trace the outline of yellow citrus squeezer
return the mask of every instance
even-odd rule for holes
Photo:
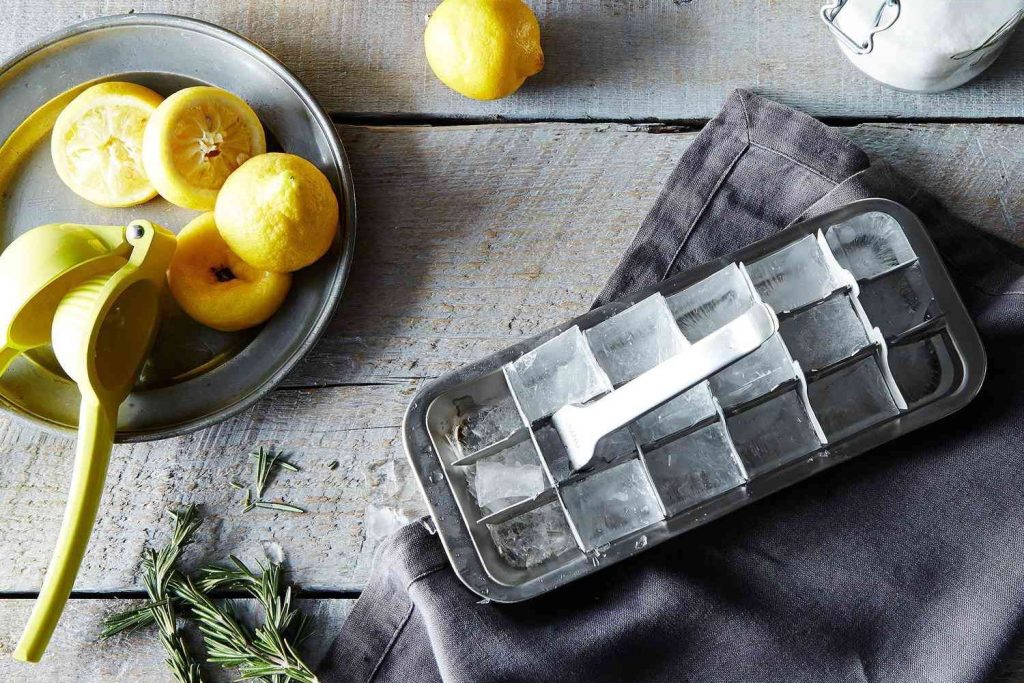
[[[81,394],[77,447],[68,499],[57,544],[29,621],[13,656],[19,661],[39,662],[59,619],[82,560],[97,513],[115,433],[118,409],[131,391],[154,338],[159,318],[159,296],[176,243],[172,233],[147,221],[137,220],[125,227],[83,226],[67,224],[42,226],[22,235],[0,257],[0,291],[9,292],[0,311],[0,373],[22,351],[50,342],[61,367],[78,386]]]

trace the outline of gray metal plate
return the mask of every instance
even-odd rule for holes
[[[164,300],[161,332],[140,383],[120,411],[118,441],[139,441],[170,437],[213,424],[247,407],[273,388],[313,345],[332,316],[343,289],[353,255],[356,218],[354,192],[348,162],[333,124],[303,85],[271,55],[236,34],[203,22],[176,16],[138,14],[93,20],[71,27],[32,46],[0,68],[0,139],[4,139],[34,110],[53,97],[81,83],[98,79],[134,81],[167,95],[185,86],[205,84],[226,88],[251,103],[268,133],[268,146],[308,158],[328,176],[342,204],[340,233],[328,254],[317,263],[295,274],[292,290],[281,310],[264,327],[228,335],[202,327],[180,312],[168,295]],[[0,205],[0,248],[34,226],[61,221],[89,224],[125,224],[135,218],[149,219],[177,232],[199,213],[173,206],[160,198],[130,209],[104,209],[78,198],[57,178],[46,141],[25,161]],[[49,429],[67,431],[77,424],[78,388],[64,376],[47,348],[18,359],[0,380],[0,408]]]

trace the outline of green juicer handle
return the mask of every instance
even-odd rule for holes
[[[96,396],[86,392],[82,397],[79,420],[80,429],[70,490],[57,543],[39,595],[22,636],[13,654],[15,659],[26,662],[40,661],[58,622],[70,593],[87,547],[96,518],[110,458],[116,428],[117,404],[112,408],[104,408]]]

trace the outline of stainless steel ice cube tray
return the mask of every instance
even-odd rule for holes
[[[787,228],[777,235],[596,310],[426,384],[411,402],[404,424],[405,446],[442,542],[460,579],[476,593],[502,603],[534,597],[709,521],[833,465],[960,409],[978,393],[987,365],[980,339],[920,221],[905,206],[872,198]],[[750,354],[602,440],[594,461],[584,471],[572,472],[550,415],[562,405],[593,400],[657,365],[763,300],[778,314],[779,332]]]

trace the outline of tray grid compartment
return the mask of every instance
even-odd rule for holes
[[[607,556],[613,561],[637,552],[652,538],[657,542],[814,472],[838,454],[846,458],[856,437],[954,395],[965,384],[965,360],[929,282],[930,272],[900,223],[884,212],[867,212],[814,231],[800,232],[764,251],[726,263],[684,286],[668,281],[654,294],[606,306],[607,314],[584,316],[578,323],[546,335],[476,379],[447,390],[427,410],[428,431],[447,483],[488,580],[512,587],[562,582],[590,572]],[[564,404],[593,402],[668,359],[762,301],[775,309],[781,327],[760,348],[602,439],[590,464],[574,472],[550,416]]]

